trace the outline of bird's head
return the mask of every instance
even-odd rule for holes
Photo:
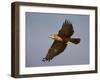
[[[57,33],[53,33],[55,34],[52,34],[48,37],[54,40],[61,41],[62,41],[64,40],[60,37],[59,37]]]
[[[55,34],[51,34],[50,33],[49,38],[54,39],[56,39],[57,35],[57,33],[53,33]]]

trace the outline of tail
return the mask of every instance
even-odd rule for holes
[[[71,38],[69,41],[75,44],[81,43],[80,42],[80,38]]]

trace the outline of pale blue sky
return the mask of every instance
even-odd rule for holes
[[[89,15],[83,15],[67,14],[58,14],[42,13],[26,12],[26,43],[26,67],[48,66],[71,65],[90,64],[89,63]],[[72,22],[74,30],[74,33],[72,37],[77,37],[81,39],[81,40],[80,44],[76,45],[72,43],[69,43],[64,52],[57,56],[52,60],[49,62],[42,62],[42,57],[43,59],[46,55],[49,49],[53,42],[53,40],[47,37],[52,33],[58,32],[62,25],[65,20],[65,19],[69,19]]]

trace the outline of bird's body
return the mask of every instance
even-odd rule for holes
[[[42,61],[49,61],[53,59],[54,57],[58,55],[64,51],[68,44],[68,42],[73,42],[71,43],[77,44],[81,41],[80,40],[79,38],[71,38],[71,36],[72,36],[74,32],[72,24],[67,20],[65,20],[65,21],[62,26],[63,27],[59,30],[58,34],[51,34],[49,37],[53,39],[54,39],[54,41],[52,45],[48,51],[48,52],[45,58],[44,57]]]

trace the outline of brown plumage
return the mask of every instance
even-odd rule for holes
[[[81,43],[80,42],[80,38],[71,38],[71,37],[73,34],[74,33],[73,26],[69,20],[65,20],[64,24],[63,22],[62,28],[59,30],[58,34],[51,34],[49,37],[53,39],[54,39],[54,41],[52,45],[48,51],[48,52],[45,58],[44,57],[42,61],[50,61],[51,60],[56,56],[63,52],[68,44],[66,43],[71,42],[75,44]]]

